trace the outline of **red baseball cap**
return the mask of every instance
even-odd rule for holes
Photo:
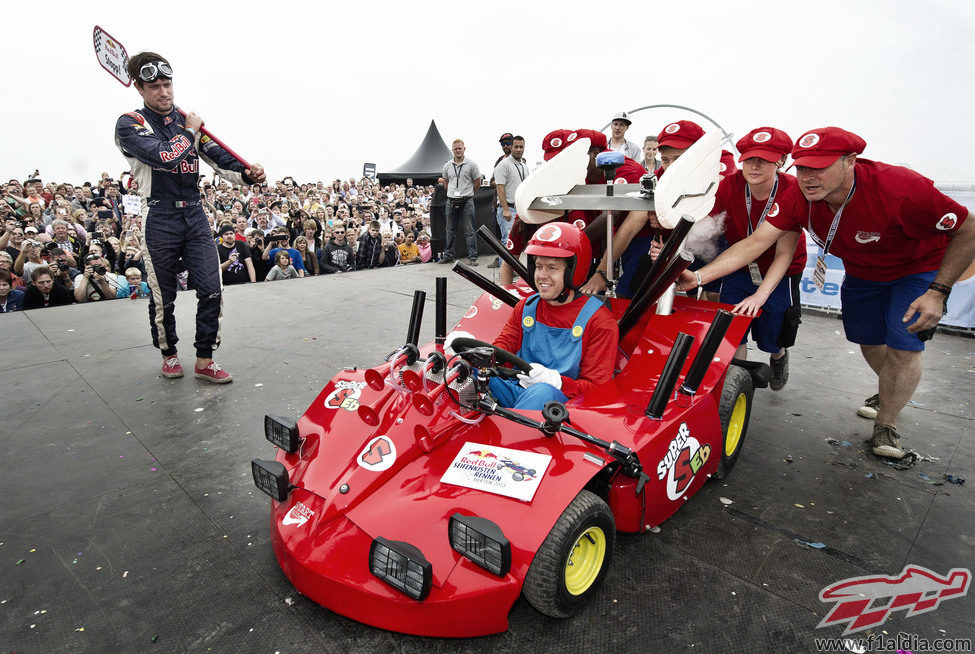
[[[567,137],[570,141],[570,142],[575,140],[575,138],[589,138],[592,145],[606,151],[608,147],[608,143],[606,135],[599,131],[588,129],[577,129]]]
[[[749,132],[737,142],[736,146],[740,153],[738,161],[742,162],[749,158],[756,157],[772,163],[778,162],[782,157],[789,154],[793,147],[793,142],[786,132],[776,128],[767,127],[757,127]]]
[[[543,157],[546,161],[552,158],[568,145],[566,138],[571,132],[571,130],[563,129],[557,129],[547,134],[542,141],[542,145],[544,153]]]
[[[605,135],[598,131],[586,129],[571,130],[563,129],[559,129],[551,132],[543,138],[542,145],[544,153],[543,157],[546,161],[552,158],[579,138],[590,138],[591,144],[604,150],[607,148],[607,140]]]
[[[726,177],[735,174],[738,169],[733,154],[726,150],[721,150],[720,165],[721,169],[720,172],[721,176]]]
[[[685,120],[681,120],[669,124],[663,128],[658,137],[658,147],[670,147],[678,149],[686,149],[704,135],[704,130],[694,122]]]
[[[829,167],[842,156],[853,153],[860,154],[865,150],[866,142],[860,137],[839,127],[831,127],[813,129],[805,133],[798,139],[791,153],[794,161],[792,165],[819,169]]]

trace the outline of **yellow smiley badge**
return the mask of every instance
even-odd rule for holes
[[[527,328],[531,328],[534,324],[534,319],[530,316],[526,316],[523,320],[523,325]]]
[[[572,336],[576,338],[580,337],[583,333],[583,329],[581,325],[577,325],[573,327],[572,332]]]

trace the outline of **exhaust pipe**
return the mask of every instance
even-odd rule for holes
[[[669,355],[655,389],[648,404],[645,414],[648,418],[657,420],[661,419],[665,409],[672,395],[681,369],[686,361],[690,348],[694,341],[694,337],[682,332],[680,332]]]
[[[679,389],[682,394],[693,396],[697,391],[704,377],[712,362],[713,357],[729,328],[734,316],[731,312],[724,310],[719,310],[711,324],[691,365],[688,373]]]
[[[436,277],[436,307],[435,330],[435,345],[442,350],[447,334],[447,277]]]

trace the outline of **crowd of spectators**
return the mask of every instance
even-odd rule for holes
[[[300,184],[290,177],[274,183],[233,187],[225,181],[202,183],[201,200],[213,228],[225,285],[297,278],[427,262],[432,258],[429,214],[435,187],[412,184],[382,185],[370,178]],[[142,219],[130,198],[138,199],[138,184],[125,172],[117,180],[104,173],[96,184],[46,183],[36,170],[26,181],[10,180],[5,186],[0,207],[3,230],[0,240],[0,312],[108,299],[145,297],[149,294],[141,244]],[[193,287],[186,274],[180,277],[181,288]]]

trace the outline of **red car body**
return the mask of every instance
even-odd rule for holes
[[[700,488],[719,465],[723,439],[718,407],[726,371],[751,319],[735,316],[697,392],[670,400],[660,421],[643,414],[679,331],[696,337],[684,367],[685,374],[720,305],[677,297],[672,315],[646,315],[621,343],[618,372],[611,381],[567,402],[572,426],[594,436],[619,442],[637,452],[649,480],[638,495],[636,479],[620,474],[608,452],[561,432],[548,438],[539,431],[490,414],[476,424],[467,424],[447,414],[424,415],[413,406],[410,392],[386,388],[378,392],[365,383],[365,370],[338,373],[326,386],[297,423],[303,446],[294,455],[278,450],[277,461],[284,465],[293,488],[285,502],[272,501],[270,528],[274,552],[285,574],[299,592],[336,613],[388,630],[430,636],[476,636],[506,631],[509,610],[519,595],[532,559],[567,505],[599,475],[618,532],[642,532],[664,521]],[[442,476],[461,449],[473,443],[551,455],[547,469],[535,471],[541,478],[531,502],[440,482]],[[413,600],[371,574],[368,561],[371,541],[377,537],[406,542],[420,549],[432,568],[432,587],[423,601]],[[498,525],[511,543],[511,571],[499,578],[452,550],[446,529],[451,515],[458,513],[485,517]],[[455,327],[489,343],[497,336],[513,308],[485,292]],[[378,426],[367,425],[356,409],[370,405],[379,415]],[[612,300],[612,312],[619,319],[629,301]],[[508,289],[526,296],[532,290],[522,286]],[[435,349],[429,344],[421,349],[421,357]],[[441,393],[437,408],[450,399]],[[536,419],[541,412],[523,411]]]

